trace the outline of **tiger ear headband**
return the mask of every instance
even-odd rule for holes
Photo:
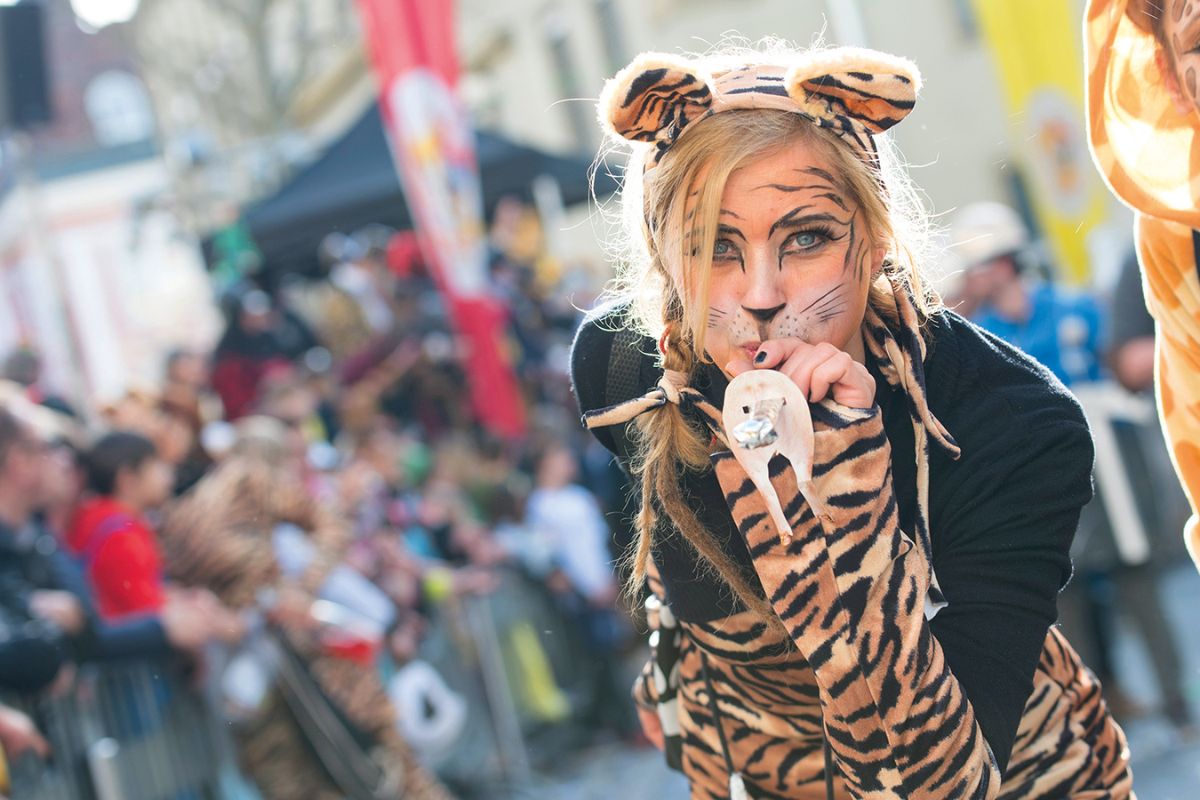
[[[891,128],[911,112],[922,81],[915,65],[906,59],[873,50],[846,47],[821,50],[777,63],[751,63],[708,71],[701,62],[670,54],[643,53],[606,83],[598,104],[601,125],[612,135],[654,146],[647,156],[646,170],[653,167],[689,127],[715,113],[739,109],[770,109],[796,112],[820,127],[831,130],[851,145],[862,159],[874,164],[878,156],[874,136]]]

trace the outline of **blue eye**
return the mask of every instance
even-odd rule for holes
[[[712,257],[715,260],[727,259],[736,257],[737,253],[736,249],[732,243],[727,239],[718,239],[714,244]]]
[[[810,229],[797,232],[788,238],[785,244],[785,250],[812,251],[819,248],[832,237],[828,231],[816,229]]]

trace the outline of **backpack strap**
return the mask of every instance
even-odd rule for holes
[[[607,406],[613,406],[637,396],[643,391],[639,381],[642,363],[645,357],[638,346],[644,338],[631,329],[623,327],[614,333],[607,372],[606,393],[605,398]],[[617,449],[627,463],[632,460],[633,454],[630,441],[626,433],[626,425],[614,425],[611,430]]]
[[[78,554],[78,559],[85,570],[90,568],[104,544],[114,535],[127,529],[133,525],[134,521],[133,517],[127,514],[116,514],[102,521],[89,536],[84,546]]]

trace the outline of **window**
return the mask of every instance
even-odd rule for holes
[[[155,129],[155,121],[147,93],[142,83],[136,76],[124,71],[111,70],[100,74],[87,85],[84,98],[85,109],[97,141],[102,145],[108,147],[144,141],[153,137]]]

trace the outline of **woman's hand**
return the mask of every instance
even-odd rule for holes
[[[876,384],[866,366],[856,361],[847,353],[828,343],[810,344],[794,337],[763,342],[756,354],[753,362],[744,358],[731,360],[725,367],[727,373],[736,376],[751,369],[775,369],[791,378],[811,403],[816,403],[828,396],[838,403],[851,408],[870,408],[874,403]]]

